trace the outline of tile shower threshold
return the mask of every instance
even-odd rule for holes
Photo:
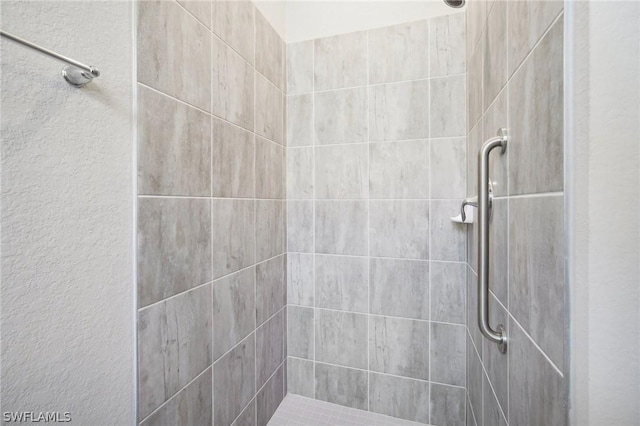
[[[343,406],[293,394],[287,394],[284,399],[270,420],[267,426],[384,426],[426,426],[422,423],[418,423],[367,411]]]

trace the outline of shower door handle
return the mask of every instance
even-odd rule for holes
[[[501,353],[507,353],[507,341],[506,330],[502,324],[498,325],[497,330],[493,330],[489,323],[489,221],[490,217],[489,162],[489,154],[494,148],[501,147],[501,153],[505,153],[508,138],[506,129],[502,128],[498,130],[498,136],[489,139],[482,146],[478,158],[478,258],[478,321],[480,330],[485,337],[491,341],[498,344]]]

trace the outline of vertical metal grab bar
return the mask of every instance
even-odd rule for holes
[[[501,153],[505,153],[508,138],[506,129],[502,128],[498,132],[498,136],[487,140],[483,145],[479,153],[478,162],[478,255],[478,321],[480,330],[484,336],[493,342],[498,344],[501,353],[507,353],[507,338],[504,326],[500,323],[497,330],[493,330],[489,324],[489,230],[490,208],[489,189],[489,154],[494,148],[501,147]]]

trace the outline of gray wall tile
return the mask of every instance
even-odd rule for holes
[[[368,403],[368,379],[366,371],[318,363],[315,369],[315,374],[316,398],[325,401],[345,406],[366,410]]]
[[[171,426],[204,425],[212,424],[212,369],[208,368],[196,379],[185,388],[179,392],[163,406],[140,423],[141,426]]]
[[[212,41],[212,58],[211,73],[213,94],[211,111],[215,115],[249,130],[254,130],[254,71],[249,63],[221,41],[214,37]],[[217,2],[218,4],[232,2]]]
[[[465,101],[466,85],[465,76],[460,76],[444,77],[430,80],[431,85],[430,90],[430,133],[431,137],[440,137],[463,136],[466,134],[466,106]]]
[[[295,305],[313,306],[314,302],[314,255],[291,252],[287,253],[287,303]]]
[[[219,358],[254,330],[256,326],[255,315],[255,268],[248,268],[237,273],[213,282],[213,319],[214,361]]]
[[[265,384],[267,380],[284,360],[285,356],[284,351],[285,315],[284,308],[256,329],[256,365],[257,387],[260,388]]]
[[[465,242],[465,226],[451,221],[450,218],[456,216],[460,213],[461,200],[432,200],[430,203],[430,213],[431,247],[430,258],[433,260],[458,261],[464,261],[466,256]]]
[[[369,370],[420,379],[428,380],[429,376],[429,322],[425,321],[376,316],[369,316]]]
[[[482,403],[482,385],[483,375],[481,362],[470,339],[467,339],[467,346],[466,351],[467,355],[466,359],[467,367],[467,390],[469,398],[473,411],[476,423],[479,426],[483,426]],[[490,426],[494,425],[486,425]]]
[[[266,426],[284,397],[283,391],[284,387],[284,366],[280,366],[274,375],[269,380],[265,386],[259,391],[256,397],[257,411],[257,426]]]
[[[140,198],[138,204],[137,250],[138,254],[138,289],[139,307],[145,306],[209,281],[212,275],[210,259],[211,253],[211,208],[208,200],[200,199]]]
[[[509,308],[516,319],[557,365],[562,365],[564,357],[564,251],[563,196],[548,196],[550,197],[515,198],[509,199]]]
[[[361,142],[366,142],[368,134],[367,111],[367,87],[321,92],[314,94],[314,127],[315,143],[319,145]]]
[[[465,324],[466,282],[466,265],[463,263],[439,262],[430,262],[431,319],[437,321],[460,324]]]
[[[431,384],[430,395],[431,418],[430,423],[434,426],[442,426],[446,425],[457,426],[465,426],[465,403],[466,393],[464,388],[447,386],[435,384]]]
[[[418,259],[429,259],[429,201],[401,200],[399,201],[370,201],[370,224],[369,228],[370,236],[370,256]]]
[[[426,139],[413,141],[374,143],[369,145],[369,159],[370,163],[369,182],[369,193],[371,198],[390,198],[397,199],[401,198],[422,199],[429,199],[429,143]]]
[[[296,43],[287,44],[287,94],[294,94],[305,93],[313,91],[313,83],[314,73],[313,66],[314,44],[314,40],[310,40]]]
[[[315,147],[315,198],[320,199],[345,199],[368,198],[368,147],[364,144],[355,144],[347,145],[320,147]]]
[[[209,366],[212,361],[211,320],[211,285],[205,285],[140,311],[138,327],[139,395],[139,417],[144,418]]]
[[[429,383],[427,382],[373,373],[369,373],[370,387],[369,407],[371,411],[387,415],[424,423],[429,423]]]
[[[251,1],[240,0],[236,1],[214,0],[213,5],[213,17],[212,28],[215,34],[227,43],[245,59],[252,64],[254,63],[254,38],[255,30],[254,23],[255,7]]]
[[[313,182],[314,174],[313,168],[314,164],[314,149],[310,147],[291,149],[287,150],[287,199],[312,199],[314,196],[314,186]]]
[[[314,249],[313,206],[313,201],[287,201],[287,230],[288,250],[295,252],[303,252],[312,253]]]
[[[316,309],[315,326],[315,355],[317,361],[365,369],[367,368],[367,315]]]
[[[254,263],[255,239],[255,213],[253,200],[235,200],[213,199],[212,203],[213,229],[212,237],[215,242],[213,249],[213,271],[214,279],[249,266]]]
[[[285,305],[286,301],[285,279],[284,264],[286,255],[277,257],[256,265],[256,318],[258,326],[262,324]]]
[[[430,140],[430,197],[437,199],[447,199],[451,198],[456,199],[464,198],[466,193],[466,138],[448,138]],[[477,161],[477,154],[473,152],[469,154]]]
[[[487,0],[481,0],[483,1],[469,2],[467,5],[467,13],[466,11],[467,19],[467,58],[469,58],[472,53],[478,50],[478,43],[482,42],[482,38],[481,35],[486,23],[487,9]]]
[[[455,325],[440,323],[431,323],[430,345],[431,357],[431,380],[435,382],[460,386],[465,386],[465,366],[466,350],[465,346],[466,334],[465,327],[461,325]]]
[[[315,206],[315,229],[316,253],[363,255],[367,255],[368,249],[368,210],[366,201],[316,201]]]
[[[507,83],[507,42],[508,38],[505,35],[508,2],[502,1],[495,1],[489,12],[486,30],[485,32],[483,85],[484,90],[483,101],[483,112],[489,106],[501,89]]]
[[[367,313],[368,309],[368,286],[369,270],[368,259],[363,257],[348,257],[328,255],[315,255],[315,302],[317,307]]]
[[[481,40],[479,48],[473,54],[470,58],[468,63],[467,80],[467,99],[468,111],[467,110],[468,119],[467,128],[473,128],[481,117],[483,104],[482,98],[483,94],[482,82],[483,76],[483,61],[484,57],[483,50],[484,40]]]
[[[287,360],[287,386],[289,393],[305,396],[313,399],[315,395],[314,370],[314,362],[290,357]]]
[[[465,13],[457,13],[438,17],[430,19],[430,76],[435,77],[465,73],[466,68],[465,17]]]
[[[369,90],[369,117],[370,141],[376,141],[427,138],[429,134],[429,84],[428,80],[417,81],[371,86]]]
[[[283,199],[285,196],[284,179],[284,148],[273,142],[256,136],[255,172],[256,176],[256,198],[260,198]]]
[[[369,67],[369,84],[428,78],[429,74],[429,48],[429,20],[423,20],[370,30],[368,35]]]
[[[490,220],[489,235],[489,240],[491,255],[489,258],[489,288],[500,301],[506,306],[508,305],[508,279],[509,243],[508,238],[509,226],[508,215],[509,201],[506,199],[494,199]]]
[[[255,194],[255,143],[253,134],[216,118],[212,118],[212,140],[213,154],[212,185],[214,197],[252,198]]]
[[[256,398],[254,398],[244,409],[240,415],[236,419],[232,424],[232,426],[256,426]]]
[[[478,319],[477,300],[478,288],[477,275],[471,268],[467,268],[467,313],[466,315],[467,327],[471,339],[479,349],[481,356],[482,354],[482,340],[483,338],[480,332],[477,317]]]
[[[489,382],[486,376],[483,376],[483,405],[484,425],[507,426],[507,422],[500,409],[495,396],[489,385]]]
[[[371,258],[370,263],[370,309],[372,314],[388,315],[421,319],[429,319],[429,298],[427,289],[429,284],[429,263],[424,261]]]
[[[510,131],[507,119],[507,91],[503,90],[497,97],[492,104],[486,111],[482,120],[483,135],[481,139],[477,141],[477,146],[472,159],[476,164],[481,143],[491,138],[496,136],[500,128],[506,128]],[[508,194],[508,160],[511,149],[507,149],[503,154],[500,149],[496,149],[490,154],[489,165],[489,175],[491,180],[494,196],[502,196]],[[477,181],[477,176],[472,177]]]
[[[259,10],[256,10],[255,17],[255,61],[256,69],[266,77],[281,90],[284,90],[284,69],[285,65],[284,56],[284,42],[266,18],[262,14]]]
[[[486,342],[482,348],[482,357],[487,375],[497,396],[499,402],[506,414],[508,410],[508,354],[502,354],[497,345]],[[504,326],[508,336],[510,336],[509,323],[509,319],[507,313],[501,305],[496,301],[495,297],[490,296],[489,301],[489,321],[491,326],[496,330],[499,324]],[[485,391],[485,407],[487,407],[487,394]],[[487,414],[485,411],[485,419]]]
[[[284,146],[284,136],[283,132],[284,118],[284,95],[275,85],[258,73],[256,73],[255,78],[255,130],[257,134],[280,144]]]
[[[315,40],[315,68],[314,72],[315,90],[325,90],[357,86],[366,84],[367,68],[367,57],[366,32],[357,32],[323,38]]]
[[[559,191],[563,189],[563,30],[563,22],[559,20],[546,35],[531,55],[509,83],[509,97],[511,141],[509,145],[510,175],[509,188],[510,194],[520,194]]]
[[[190,12],[201,22],[206,26],[211,29],[212,9],[212,1],[194,0],[177,0],[181,5]]]
[[[284,201],[278,200],[256,200],[256,261],[266,260],[283,253],[285,248],[285,228]]]
[[[287,96],[287,121],[286,146],[306,146],[313,145],[314,129],[314,94],[307,94],[305,95]]]
[[[287,344],[288,350],[287,355],[295,357],[309,359],[313,360],[314,356],[314,309],[310,307],[287,306],[287,313],[288,322],[287,327]]]
[[[209,79],[211,66],[211,37],[207,28],[176,3],[160,1],[146,1],[138,3],[137,24],[137,73],[138,81],[207,111],[211,111],[211,83]],[[163,31],[156,31],[161,27]]]
[[[176,195],[209,196],[211,189],[211,165],[210,161],[211,145],[210,131],[211,119],[209,115],[138,84],[138,193],[150,195]]]
[[[255,334],[251,334],[228,353],[214,364],[214,425],[229,425],[241,412],[250,401],[256,392],[255,383],[256,379],[255,360]]]

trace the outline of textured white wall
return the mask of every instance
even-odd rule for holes
[[[132,3],[128,2],[1,1],[2,29],[99,68],[103,75],[85,89],[74,89],[60,78],[61,64],[7,41],[2,41],[1,87],[2,269],[1,277],[1,411],[70,411],[74,424],[134,424],[134,374],[133,173],[134,137],[132,121],[133,67]]]

